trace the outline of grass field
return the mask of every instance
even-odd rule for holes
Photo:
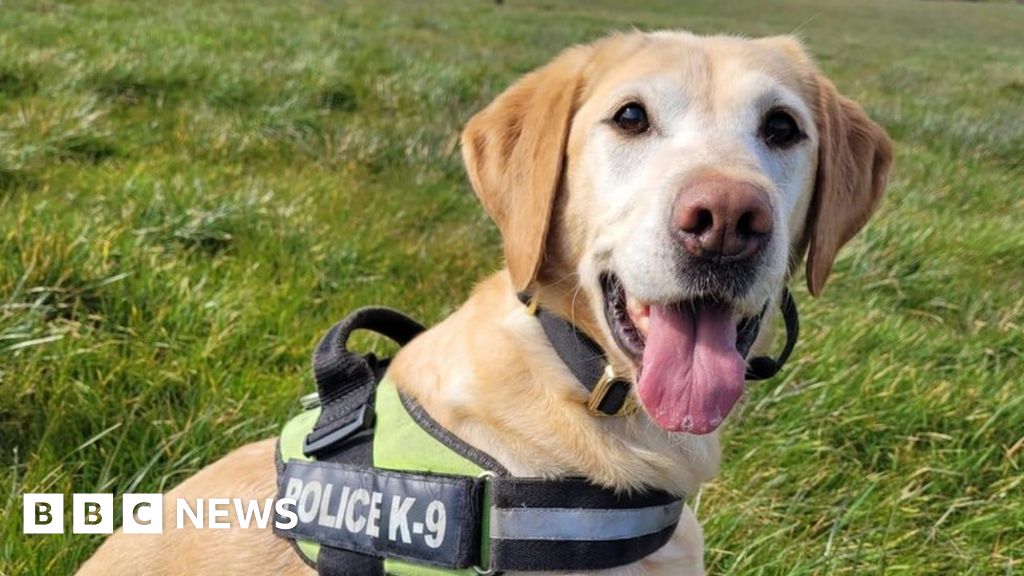
[[[4,1],[0,7],[0,528],[0,574],[69,574],[101,541],[89,536],[22,536],[22,492],[146,492],[166,490],[237,445],[274,434],[311,386],[307,359],[320,333],[346,311],[370,302],[394,305],[433,323],[455,308],[476,280],[500,264],[499,237],[468,191],[457,146],[460,125],[511,81],[566,46],[614,30],[669,27],[759,35],[798,31],[838,85],[887,127],[897,144],[896,166],[883,210],[840,260],[824,298],[812,302],[800,286],[805,334],[784,377],[752,387],[740,418],[725,431],[726,465],[699,498],[710,574],[1024,574],[1024,5],[901,1],[826,2],[509,0],[501,7],[484,0],[450,2]]]

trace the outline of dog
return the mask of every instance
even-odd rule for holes
[[[893,155],[885,131],[823,76],[798,40],[788,36],[752,39],[673,32],[616,34],[569,50],[515,83],[469,121],[462,136],[462,150],[471,186],[502,234],[506,267],[478,285],[460,309],[401,349],[387,372],[400,388],[453,434],[490,455],[516,476],[582,476],[597,484],[625,491],[648,487],[691,496],[716,473],[721,458],[717,430],[743,394],[745,361],[736,346],[737,321],[774,308],[788,280],[805,260],[809,293],[821,294],[839,249],[865,225],[883,195]],[[84,576],[104,574],[314,574],[287,542],[267,529],[175,530],[169,517],[160,536],[113,534],[78,572]],[[640,410],[628,417],[600,418],[586,410],[587,394],[553,350],[541,327],[516,296],[528,290],[542,307],[573,323],[601,346],[619,374],[629,374]],[[237,449],[169,491],[166,510],[176,498],[238,497],[264,499],[277,494],[273,438]],[[669,543],[637,563],[603,573],[623,575],[703,574],[703,536],[692,510],[687,506]],[[765,329],[754,348],[766,345]]]

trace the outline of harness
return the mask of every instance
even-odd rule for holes
[[[278,498],[294,501],[294,526],[280,529],[289,519],[277,511],[274,532],[292,542],[298,554],[323,576],[366,575],[425,576],[495,574],[507,571],[582,571],[608,569],[633,563],[660,549],[674,534],[686,497],[651,488],[622,494],[579,478],[550,479],[513,476],[493,458],[457,438],[431,418],[415,400],[402,394],[386,373],[390,360],[348,351],[349,336],[358,329],[372,330],[404,346],[425,328],[392,308],[360,308],[330,329],[317,346],[312,360],[318,393],[303,398],[305,410],[284,425],[277,447]],[[522,295],[528,311],[537,317],[558,355],[591,394],[588,406],[593,414],[612,416],[635,411],[628,380],[615,376],[599,346],[570,323],[538,307],[528,296]],[[787,345],[779,359],[755,358],[749,362],[752,370],[762,366],[752,379],[761,379],[775,374],[791,352],[798,329],[795,304],[787,291],[780,305],[787,325]],[[740,324],[738,343],[744,356],[758,331],[763,313]]]

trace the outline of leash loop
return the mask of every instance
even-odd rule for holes
[[[401,345],[405,345],[424,330],[423,326],[411,318],[393,309],[382,307],[365,307],[357,310],[333,326],[317,345],[313,357],[313,371],[317,386],[321,412],[313,431],[307,436],[303,450],[306,456],[322,456],[325,451],[337,449],[341,441],[372,428],[374,422],[373,397],[378,377],[386,367],[386,362],[379,362],[372,353],[365,356],[348,351],[348,341],[352,333],[361,329],[371,330],[387,337]]]

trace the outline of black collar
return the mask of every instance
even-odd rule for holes
[[[574,324],[540,307],[529,293],[523,292],[517,295],[532,315],[536,316],[554,350],[580,383],[591,393],[588,406],[592,414],[611,416],[632,413],[637,407],[634,398],[629,393],[633,383],[627,378],[616,375],[606,355],[600,346]],[[791,355],[799,334],[799,321],[796,303],[788,289],[784,288],[779,304],[786,328],[786,343],[778,357],[758,356],[747,360],[746,380],[754,381],[769,379],[777,374]],[[767,311],[767,303],[760,314],[743,319],[737,328],[737,346],[741,354],[746,357],[760,330],[761,323]]]

